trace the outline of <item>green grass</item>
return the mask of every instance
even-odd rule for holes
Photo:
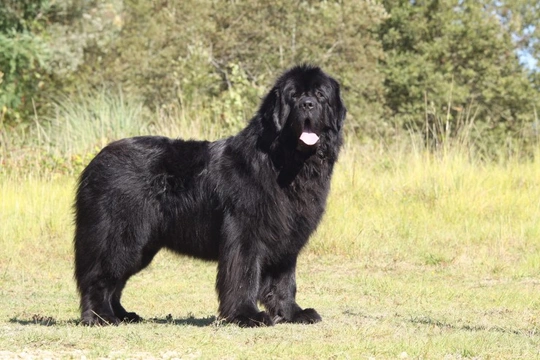
[[[130,280],[124,295],[125,306],[147,319],[144,323],[101,328],[78,326],[78,300],[72,276],[72,202],[76,176],[57,174],[35,176],[0,172],[0,357],[27,356],[41,358],[73,357],[150,358],[294,358],[303,359],[434,358],[530,359],[540,357],[540,163],[509,161],[500,164],[476,162],[456,150],[434,155],[419,151],[376,151],[348,145],[336,170],[328,210],[321,226],[300,258],[298,269],[298,300],[301,305],[317,308],[324,322],[312,326],[282,325],[268,328],[244,329],[215,322],[217,301],[214,289],[215,265],[181,257],[165,252],[159,253],[151,267]]]

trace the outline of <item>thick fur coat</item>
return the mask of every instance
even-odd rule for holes
[[[346,112],[337,82],[315,66],[297,66],[284,73],[264,99],[259,110],[245,129],[235,136],[213,142],[184,140],[145,136],[119,140],[108,145],[90,163],[80,176],[75,205],[75,276],[81,298],[82,322],[86,324],[116,324],[122,321],[138,321],[141,317],[124,309],[120,302],[122,291],[129,278],[147,266],[160,249],[165,248],[181,254],[218,262],[216,288],[218,294],[220,318],[244,326],[272,325],[279,322],[312,323],[322,320],[314,309],[302,309],[295,301],[296,289],[295,272],[298,255],[318,225],[324,212],[332,173],[342,142],[342,126]],[[259,311],[258,304],[264,305],[265,311]]]

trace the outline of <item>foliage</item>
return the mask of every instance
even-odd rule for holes
[[[32,101],[34,97],[44,85],[42,78],[45,71],[47,58],[49,53],[42,36],[32,33],[31,29],[37,22],[36,18],[46,6],[46,1],[23,1],[7,0],[0,8],[0,72],[2,76],[2,82],[0,82],[0,121],[10,121],[20,122],[24,116],[29,117],[35,105]]]
[[[262,74],[264,79],[268,84],[283,69],[294,64],[311,62],[321,66],[340,80],[349,108],[349,128],[357,128],[359,134],[366,131],[374,134],[374,127],[380,118],[384,101],[383,97],[382,76],[376,69],[377,63],[383,56],[380,45],[371,33],[386,16],[384,9],[373,2],[356,0],[347,2],[329,1],[299,1],[295,7],[286,1],[269,2],[257,1],[238,2],[233,4],[216,3],[212,17],[216,25],[216,30],[212,40],[213,49],[218,65],[236,62],[242,65],[247,74]]]
[[[486,3],[487,10],[496,13],[499,18],[504,29],[513,35],[513,41],[521,53],[528,55],[538,64],[537,62],[540,57],[540,19],[537,15],[540,10],[540,2],[528,0],[501,0]]]
[[[216,109],[213,115],[214,121],[226,127],[238,128],[251,116],[260,98],[281,71],[294,64],[308,62],[319,64],[342,81],[350,104],[351,122],[357,126],[363,121],[375,123],[382,111],[383,98],[382,77],[376,69],[377,62],[382,56],[381,47],[370,33],[385,16],[384,9],[375,3],[358,0],[347,2],[324,1],[300,2],[294,6],[286,2],[271,3],[260,1],[231,2],[171,0],[166,3],[129,0],[123,13],[121,35],[114,41],[107,54],[96,56],[89,51],[89,56],[101,70],[100,77],[96,78],[94,67],[88,67],[84,73],[85,82],[95,85],[121,83],[125,92],[141,95],[148,108],[178,104],[195,104]],[[233,110],[233,118],[224,118],[220,107]]]
[[[304,1],[289,2],[190,0],[149,1],[141,0],[6,0],[0,7],[0,70],[4,79],[0,86],[0,117],[7,130],[14,124],[28,125],[54,116],[55,104],[66,99],[77,99],[80,92],[121,89],[126,96],[142,101],[145,114],[177,112],[198,108],[201,116],[229,133],[242,127],[255,110],[260,99],[278,74],[290,65],[305,62],[318,64],[341,81],[349,113],[346,129],[361,140],[382,138],[392,142],[409,130],[422,130],[426,142],[437,148],[446,140],[465,134],[486,155],[497,156],[533,145],[539,139],[537,109],[540,104],[540,74],[521,64],[517,54],[538,55],[540,26],[536,10],[540,7],[539,1],[398,0]]]
[[[73,84],[79,80],[77,73],[83,65],[89,62],[84,53],[90,50],[106,52],[106,48],[119,31],[120,21],[118,13],[121,9],[121,0],[102,1],[98,0],[86,1],[64,0],[53,1],[47,0],[6,0],[0,7],[0,70],[3,74],[3,82],[0,86],[0,106],[3,121],[10,124],[30,121],[35,116],[49,113],[52,109],[51,100],[73,88]]]
[[[538,94],[527,77],[527,72],[520,64],[516,52],[518,45],[512,41],[516,26],[506,30],[501,24],[501,19],[496,12],[489,11],[489,1],[426,0],[422,1],[386,0],[382,2],[391,16],[380,28],[379,33],[386,56],[385,64],[381,68],[385,75],[386,99],[395,122],[399,127],[422,129],[428,137],[438,142],[441,134],[452,136],[464,126],[469,126],[473,136],[490,151],[508,141],[533,141],[532,125],[535,120],[535,106],[540,105]]]

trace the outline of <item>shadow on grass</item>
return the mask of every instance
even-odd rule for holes
[[[188,326],[205,327],[210,326],[217,323],[215,316],[210,316],[202,318],[197,318],[191,315],[185,318],[180,318],[174,319],[170,314],[163,318],[151,318],[142,322],[146,323],[169,324],[183,326]]]
[[[23,318],[23,319],[16,317],[9,319],[9,322],[21,325],[34,325],[49,326],[53,326],[58,325],[57,320],[52,317],[35,314],[28,318]],[[66,321],[62,321],[59,323],[64,324],[75,325],[79,324],[80,320],[68,320]]]
[[[474,325],[464,324],[459,325],[446,322],[435,319],[428,316],[420,316],[416,317],[407,318],[408,323],[430,326],[448,330],[472,332],[494,332],[499,333],[530,336],[538,333],[536,329],[514,329],[497,326]],[[349,316],[358,316],[367,319],[382,321],[386,316],[375,316],[358,312],[347,310],[342,313]],[[396,318],[404,318],[400,315],[396,314]]]
[[[431,317],[416,317],[409,320],[412,324],[417,324],[433,326],[440,328],[472,332],[477,332],[482,331],[504,333],[510,334],[521,335],[531,332],[526,330],[518,330],[506,328],[498,326],[491,326],[493,327],[478,325],[456,325],[430,318]]]
[[[163,318],[159,318],[143,319],[141,324],[147,324],[151,323],[160,324],[169,324],[181,326],[186,326],[207,327],[218,323],[215,316],[210,316],[202,318],[197,318],[191,315],[185,318],[180,318],[174,319],[170,314]],[[21,318],[15,317],[8,320],[11,323],[27,326],[28,325],[53,326],[60,325],[80,325],[81,323],[80,319],[75,319],[58,321],[52,317],[48,316],[39,315],[35,314],[28,318]],[[127,325],[129,323],[122,323]]]

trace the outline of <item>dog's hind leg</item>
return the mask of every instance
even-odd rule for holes
[[[100,277],[85,280],[85,286],[81,290],[81,301],[82,323],[86,325],[116,325],[121,321],[115,314],[113,310],[111,300],[113,296],[116,282],[113,279]]]
[[[139,322],[143,319],[134,312],[128,312],[121,304],[120,300],[122,293],[123,288],[125,287],[126,281],[120,281],[117,285],[111,300],[111,304],[114,314],[120,321],[129,322]]]
[[[148,247],[143,250],[142,256],[139,262],[137,262],[138,266],[136,267],[129,273],[123,278],[126,280],[122,280],[118,282],[111,300],[112,309],[116,317],[122,321],[127,322],[139,322],[143,320],[139,315],[134,312],[130,312],[125,309],[121,304],[121,300],[122,292],[125,286],[128,279],[133,275],[148,266],[159,249]]]
[[[79,226],[76,231],[75,244],[75,276],[80,296],[80,304],[82,323],[88,325],[101,325],[116,324],[121,321],[116,317],[112,308],[111,301],[118,283],[118,279],[114,277],[108,269],[107,258],[102,255],[107,251],[102,245],[104,244],[98,240],[105,236],[104,234],[106,229],[101,228],[102,231],[95,231],[92,233],[85,231],[87,227]]]

